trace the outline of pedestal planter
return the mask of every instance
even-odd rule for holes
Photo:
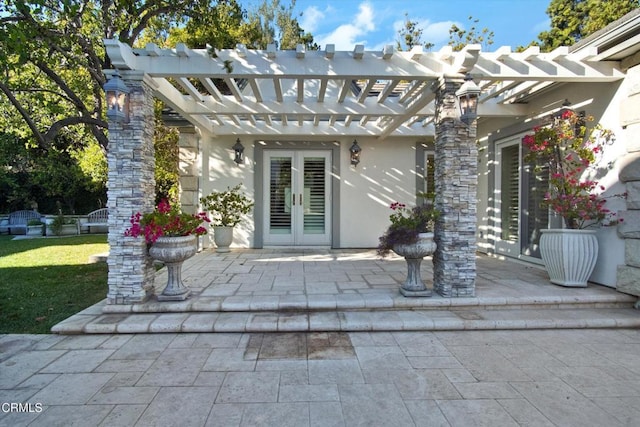
[[[174,237],[164,236],[160,237],[153,243],[149,249],[149,255],[153,258],[164,262],[167,268],[168,278],[167,285],[162,294],[157,297],[159,301],[179,301],[187,299],[191,292],[189,288],[184,285],[181,278],[181,270],[183,262],[197,253],[197,237],[194,235],[178,236]]]
[[[400,289],[400,293],[406,297],[428,297],[432,295],[432,291],[426,288],[421,278],[420,267],[423,257],[433,254],[436,249],[436,243],[433,241],[434,233],[420,233],[417,243],[411,244],[394,244],[393,251],[406,259],[408,271],[406,280]]]
[[[214,242],[217,247],[216,252],[221,253],[226,253],[231,252],[229,248],[232,243],[233,239],[233,227],[227,226],[214,226]]]
[[[541,230],[540,247],[542,258],[552,283],[567,287],[587,287],[587,281],[594,269],[598,254],[598,242],[594,230],[555,229]]]

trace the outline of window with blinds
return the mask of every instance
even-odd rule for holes
[[[519,145],[513,145],[502,148],[501,153],[501,240],[517,242],[519,228],[518,224],[520,210],[519,201]]]
[[[273,234],[291,234],[292,230],[292,209],[292,178],[291,180],[292,161],[292,157],[272,157],[270,165],[270,225],[270,232]]]
[[[305,234],[324,234],[325,230],[326,188],[325,189],[326,175],[325,157],[304,157],[304,196],[303,203],[304,213],[303,228]]]

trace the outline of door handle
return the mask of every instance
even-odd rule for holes
[[[299,205],[302,206],[303,204],[303,196],[301,192],[299,195]]]
[[[292,206],[295,206],[296,202],[295,204],[296,200],[295,193],[293,193],[292,196]]]

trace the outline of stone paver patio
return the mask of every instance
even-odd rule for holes
[[[566,288],[550,284],[546,272],[540,267],[519,262],[499,260],[482,255],[477,256],[478,273],[475,297],[446,298],[436,295],[426,298],[405,298],[399,294],[399,287],[406,274],[406,262],[398,257],[381,259],[371,250],[327,250],[245,249],[222,255],[207,249],[187,261],[183,269],[183,281],[192,289],[193,295],[184,302],[159,302],[154,298],[144,304],[118,305],[98,304],[55,326],[52,331],[62,333],[235,332],[367,331],[565,328],[640,327],[640,313],[632,308],[636,298],[599,285],[578,289]],[[422,265],[422,276],[429,287],[433,276],[431,259],[427,258]],[[161,285],[167,281],[163,268],[156,278],[156,284]]]
[[[633,426],[640,417],[640,330],[623,329],[575,330],[385,332],[242,333],[107,335],[0,335],[0,426],[225,426],[474,426]],[[22,413],[11,409],[10,403],[21,403]]]

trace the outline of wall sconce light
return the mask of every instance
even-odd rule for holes
[[[244,157],[243,153],[244,151],[244,147],[241,143],[239,137],[236,141],[236,142],[232,148],[233,148],[235,154],[234,161],[235,162],[239,165],[243,163],[244,161]]]
[[[117,69],[115,72],[107,82],[105,83],[103,88],[105,92],[107,101],[107,118],[115,122],[125,122],[128,120],[129,110],[129,96],[130,90],[121,78]]]
[[[464,78],[464,82],[456,93],[459,103],[461,115],[460,120],[469,126],[477,117],[477,112],[478,100],[481,90],[475,83],[468,72]]]
[[[351,165],[356,166],[359,164],[360,160],[361,149],[358,145],[358,141],[354,139],[353,143],[349,150],[350,151],[350,155]]]

